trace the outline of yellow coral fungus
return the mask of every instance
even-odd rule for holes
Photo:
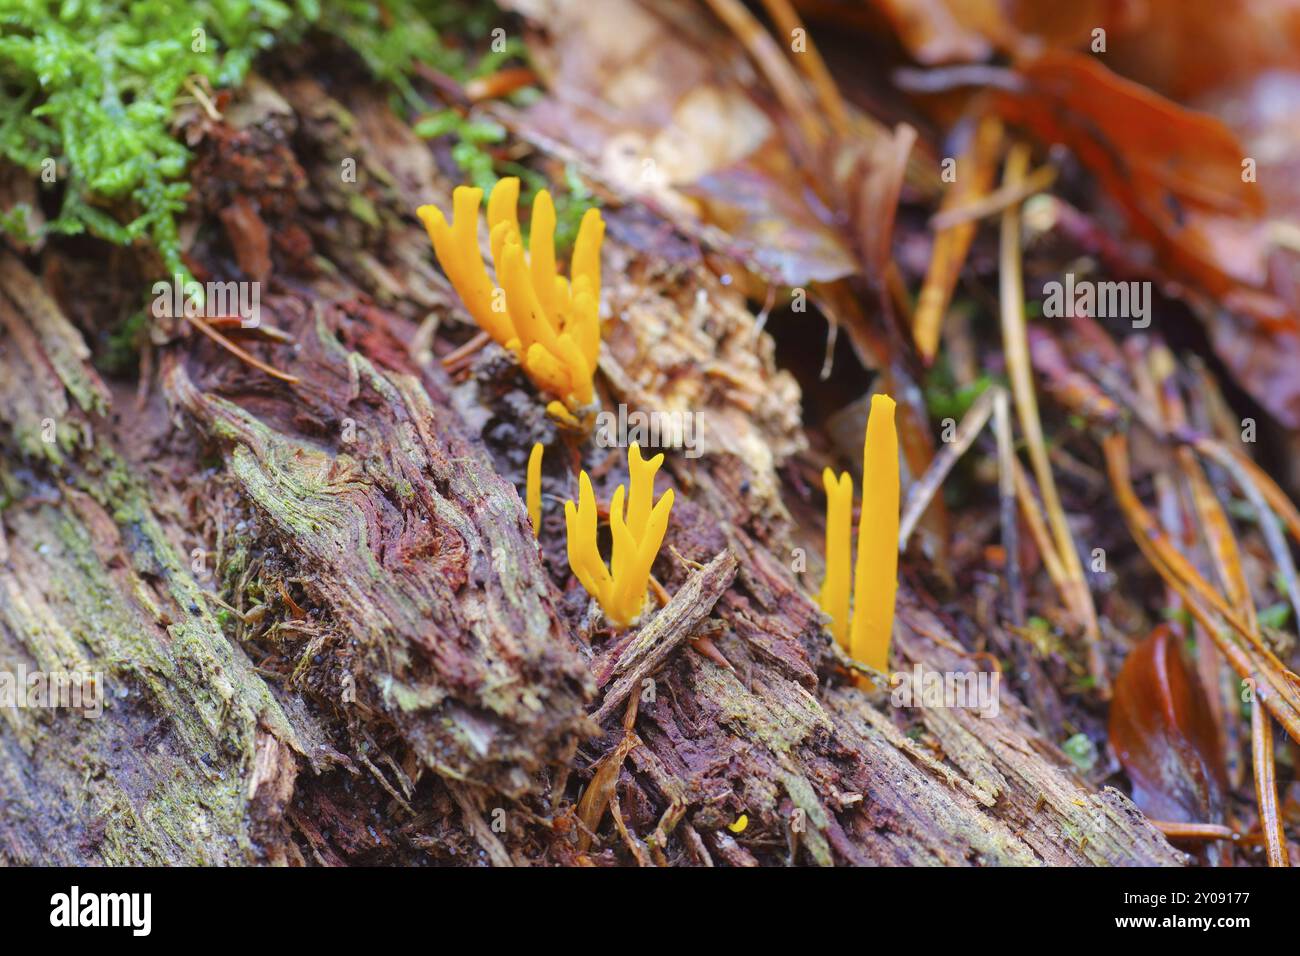
[[[585,471],[580,473],[578,502],[566,501],[565,508],[569,563],[576,577],[615,625],[625,627],[634,621],[641,612],[650,578],[650,570],[663,539],[674,499],[674,493],[670,488],[654,503],[653,498],[654,477],[665,458],[661,453],[648,460],[642,459],[639,446],[633,443],[628,452],[630,491],[620,484],[615,491],[610,505],[610,526],[613,545],[610,567],[606,566],[597,549],[597,506],[589,477]]]
[[[528,461],[526,475],[526,503],[535,538],[539,534],[541,514],[541,468],[543,453],[543,445],[539,442],[533,445]]]
[[[825,547],[826,576],[820,595],[820,607],[832,618],[831,631],[836,640],[846,652],[850,650],[849,637],[851,542],[853,499],[853,485],[851,476],[846,472],[836,478],[832,469],[826,468],[822,475],[827,497]]]
[[[417,213],[425,226],[440,264],[476,323],[502,346],[513,352],[528,376],[541,391],[553,397],[546,410],[569,425],[577,425],[594,399],[593,379],[599,355],[600,248],[605,228],[599,210],[589,209],[583,217],[573,251],[569,280],[558,274],[554,246],[556,214],[549,192],[540,191],[533,203],[529,249],[525,255],[517,214],[519,179],[511,177],[500,180],[493,189],[487,207],[488,234],[496,284],[489,279],[478,243],[478,216],[483,190],[461,186],[453,192],[453,221],[449,224],[441,211],[432,205],[419,206]]]
[[[889,396],[875,395],[872,399],[864,443],[862,508],[859,519],[857,557],[853,586],[851,622],[848,595],[853,483],[847,472],[837,479],[829,467],[823,475],[827,496],[826,544],[826,576],[819,599],[820,607],[832,618],[832,634],[854,659],[883,672],[887,669],[897,585],[900,492],[898,442],[894,419],[895,403]]]

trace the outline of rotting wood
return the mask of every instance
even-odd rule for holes
[[[297,349],[281,358],[298,382],[270,382],[194,337],[163,348],[163,383],[140,421],[114,419],[134,397],[112,395],[86,363],[85,342],[29,274],[7,273],[0,347],[0,406],[19,427],[4,439],[3,482],[20,500],[0,513],[9,554],[0,571],[0,653],[3,659],[101,664],[121,696],[94,724],[25,714],[0,726],[0,855],[15,862],[463,861],[482,851],[493,862],[608,863],[633,834],[656,862],[876,864],[1182,863],[1182,859],[1117,791],[1090,789],[1006,696],[998,719],[922,709],[915,717],[934,741],[932,759],[899,744],[877,697],[849,685],[836,668],[820,612],[784,559],[794,530],[780,498],[776,466],[802,446],[796,384],[775,367],[770,339],[757,336],[743,298],[697,262],[674,266],[674,283],[652,281],[659,266],[647,251],[612,240],[610,295],[623,314],[600,365],[615,398],[636,407],[709,409],[709,456],[673,472],[683,497],[667,542],[691,562],[721,561],[712,610],[682,609],[718,622],[711,638],[731,668],[695,653],[647,652],[629,658],[624,677],[657,667],[655,701],[640,704],[633,731],[602,739],[586,714],[597,684],[509,480],[482,435],[486,414],[431,361],[415,362],[404,337],[447,292],[408,213],[418,201],[445,201],[448,189],[423,145],[364,90],[343,105],[308,80],[285,84],[275,123],[297,125],[314,202],[331,209],[357,200],[338,185],[337,150],[359,157],[374,221],[336,235],[312,221],[321,257],[336,270],[267,299]],[[248,528],[227,526],[226,549],[247,551],[238,580],[292,586],[294,598],[272,598],[260,631],[239,642],[221,628],[185,555],[203,521],[238,517]],[[972,666],[952,654],[956,640],[903,590],[898,660],[942,668]],[[577,849],[572,820],[585,773],[626,746],[612,790],[619,820],[603,822],[588,853]],[[208,450],[219,456],[209,482],[236,500],[209,493],[192,514],[177,509],[165,468],[191,469]],[[413,782],[416,817],[384,811],[390,796],[364,772],[366,763],[390,774],[389,760]],[[485,845],[471,807],[508,806],[512,825]],[[676,595],[707,576],[662,557],[655,572]],[[248,660],[278,642],[303,668],[284,675]],[[63,427],[53,448],[36,437],[48,409]],[[361,438],[353,447],[340,437],[348,418]],[[750,823],[741,835],[725,829],[743,812]]]
[[[672,599],[641,631],[613,666],[611,675],[613,681],[593,719],[602,725],[626,700],[630,692],[662,666],[681,644],[692,636],[701,622],[709,615],[720,596],[730,585],[736,573],[736,559],[725,550],[712,559],[709,564],[691,574],[685,584]]]

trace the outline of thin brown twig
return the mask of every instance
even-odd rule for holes
[[[1135,534],[1140,532],[1139,544],[1146,542],[1158,555],[1161,563],[1179,583],[1196,594],[1200,603],[1206,605],[1223,619],[1259,653],[1267,656],[1281,670],[1287,670],[1263,643],[1258,634],[1252,632],[1245,618],[1235,609],[1202,577],[1197,569],[1171,542],[1138,499],[1129,479],[1127,439],[1121,432],[1106,437],[1103,444],[1116,497]]]
[[[1009,598],[1008,603],[1013,626],[1022,627],[1026,619],[1026,604],[1020,565],[1018,524],[1016,517],[1015,459],[1008,393],[999,387],[994,400],[994,427],[997,444],[999,471],[999,506],[1002,540],[1006,564],[1006,581]]]
[[[1262,535],[1285,585],[1296,623],[1300,628],[1300,581],[1289,549],[1274,512],[1281,515],[1295,539],[1300,543],[1300,518],[1288,496],[1260,469],[1244,454],[1237,453],[1218,442],[1207,440],[1194,445],[1198,451],[1214,460],[1229,472],[1254,508]]]
[[[198,328],[201,332],[225,349],[255,368],[273,377],[291,384],[298,383],[299,377],[283,372],[258,359],[209,326],[203,318],[184,312],[185,318]]]
[[[928,470],[911,486],[900,522],[899,551],[905,550],[912,531],[958,460],[971,446],[992,415],[996,395],[1005,391],[998,386],[992,386],[984,391],[971,406],[958,425],[951,440],[946,442],[932,460]]]
[[[644,842],[632,832],[625,822],[621,810],[621,806],[616,792],[610,794],[608,808],[612,819],[623,841],[640,867],[651,867],[655,865]]]
[[[1225,840],[1236,841],[1240,839],[1240,834],[1226,826],[1214,824],[1192,823],[1152,820],[1148,821],[1168,838],[1183,840],[1198,840],[1202,841]]]
[[[821,106],[825,112],[836,135],[842,139],[847,138],[850,130],[849,114],[835,82],[797,13],[789,0],[763,0],[763,5],[780,32],[791,41],[791,48],[796,62],[806,75]],[[793,51],[793,40],[796,30],[802,31],[805,48],[801,51]]]
[[[1296,677],[1249,630],[1241,619],[1168,542],[1137,497],[1129,477],[1127,438],[1123,433],[1114,433],[1103,440],[1103,449],[1116,499],[1138,547],[1155,569],[1176,592],[1240,677],[1254,685],[1256,700],[1262,701],[1291,737],[1300,742],[1300,694],[1295,683]],[[1214,613],[1231,626],[1227,631],[1216,623]],[[1242,640],[1232,638],[1234,631]]]
[[[638,704],[638,697],[633,694],[628,701],[624,719],[624,733],[618,744],[597,762],[593,775],[577,804],[577,817],[583,826],[579,836],[578,847],[581,854],[587,852],[603,818],[626,756],[641,742],[633,730]]]
[[[1264,839],[1269,867],[1289,867],[1290,863],[1278,802],[1275,757],[1273,742],[1272,721],[1265,708],[1255,703],[1252,707],[1252,760],[1256,793],[1259,808],[1260,826]]]
[[[1294,724],[1296,675],[1273,656],[1260,637],[1256,610],[1241,564],[1240,550],[1230,524],[1197,457],[1214,462],[1227,471],[1253,505],[1274,560],[1289,581],[1295,577],[1291,556],[1273,511],[1277,511],[1300,541],[1300,516],[1287,495],[1243,453],[1214,438],[1190,430],[1172,381],[1173,357],[1164,346],[1157,345],[1149,352],[1152,373],[1164,390],[1163,400],[1137,402],[1118,380],[1104,380],[1130,407],[1139,422],[1159,440],[1174,445],[1207,549],[1228,600],[1220,599],[1167,540],[1163,540],[1133,494],[1127,478],[1127,453],[1122,435],[1108,436],[1104,447],[1115,493],[1140,549],[1173,590],[1179,594],[1220,656],[1244,679],[1255,683],[1256,693],[1251,722],[1252,766],[1259,812],[1260,841],[1265,844],[1270,866],[1290,866],[1278,803],[1271,712],[1294,739]],[[1245,645],[1231,641],[1205,605],[1212,607],[1245,639]],[[1296,589],[1288,583],[1288,592],[1294,596]]]
[[[1259,628],[1257,612],[1242,568],[1240,550],[1228,519],[1212,489],[1199,460],[1191,447],[1184,445],[1177,448],[1176,457],[1189,485],[1194,509],[1201,523],[1203,535],[1229,602],[1243,618],[1247,626],[1258,638]],[[1289,862],[1279,814],[1272,723],[1264,706],[1256,704],[1252,706],[1251,732],[1252,766],[1261,827],[1270,866],[1288,866]],[[1156,352],[1157,362],[1164,361],[1165,353]]]
[[[1213,461],[1228,472],[1255,509],[1261,531],[1275,563],[1284,580],[1296,619],[1300,622],[1300,578],[1278,524],[1279,516],[1294,540],[1300,544],[1300,512],[1284,491],[1244,453],[1215,438],[1182,426],[1169,427],[1112,372],[1104,367],[1092,370],[1104,387],[1117,396],[1145,429],[1162,442],[1191,446],[1202,458]]]
[[[1055,167],[1047,165],[1030,172],[1022,182],[1002,185],[988,194],[956,206],[938,211],[931,218],[929,224],[933,230],[938,231],[973,222],[997,214],[1037,193],[1045,191],[1055,182],[1057,171]]]
[[[795,70],[783,55],[779,46],[755,16],[738,0],[706,0],[716,16],[736,35],[767,79],[789,115],[799,127],[804,142],[815,150],[820,149],[827,137],[827,130],[818,120],[820,114]]]
[[[465,85],[465,94],[473,103],[488,99],[498,99],[538,82],[538,77],[532,69],[525,67],[513,67],[497,71],[487,76],[471,79]]]
[[[1013,487],[1028,528],[1042,559],[1047,572],[1063,603],[1070,607],[1069,587],[1064,570],[1061,565],[1045,521],[1041,513],[1039,504],[1028,477],[1019,461],[1013,456],[1011,460]]]
[[[1092,598],[1056,486],[1045,444],[1030,363],[1024,308],[1020,211],[1018,205],[1012,205],[1003,212],[1000,257],[1000,292],[1002,327],[1007,366],[1018,415],[1055,543],[1058,558],[1068,586],[1069,604],[1083,627],[1090,672],[1101,697],[1109,697],[1109,680],[1102,651],[1100,628]],[[1023,181],[1030,157],[1029,145],[1020,143],[1012,147],[1006,163],[1004,179],[1006,185],[1015,186]]]
[[[1227,515],[1207,478],[1202,464],[1191,447],[1181,444],[1175,453],[1183,478],[1183,490],[1202,526],[1202,535],[1216,565],[1220,581],[1231,604],[1242,613],[1253,630],[1258,628],[1257,612],[1241,565],[1241,551]],[[1242,784],[1241,731],[1237,717],[1236,693],[1227,665],[1211,638],[1203,637],[1197,641],[1196,668],[1208,693],[1213,714],[1225,735],[1224,751],[1230,780],[1234,789]],[[1173,430],[1187,427],[1187,413],[1176,379],[1177,366],[1172,354],[1164,344],[1156,343],[1149,352],[1147,362],[1160,390],[1164,425]]]
[[[972,222],[936,230],[931,256],[918,298],[912,324],[913,336],[917,349],[926,362],[932,361],[938,349],[942,327],[962,266],[968,254],[977,229]],[[996,174],[997,157],[1003,142],[1003,125],[994,115],[986,115],[979,121],[970,144],[957,161],[958,178],[941,202],[940,213],[966,206],[986,195]]]
[[[450,374],[460,370],[469,358],[485,347],[491,340],[489,335],[485,332],[479,332],[467,341],[440,359],[443,368]]]
[[[223,119],[223,115],[216,107],[212,99],[200,84],[206,83],[206,79],[200,79],[194,74],[184,80],[183,86],[196,100],[210,119],[215,122],[219,122]]]

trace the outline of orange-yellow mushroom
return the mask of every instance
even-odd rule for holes
[[[837,479],[829,467],[822,475],[827,497],[826,538],[826,575],[819,597],[819,605],[831,618],[831,632],[839,644],[856,660],[882,672],[887,669],[896,598],[900,501],[899,458],[894,399],[878,394],[872,398],[864,442],[862,504],[859,518],[856,565],[853,578],[851,616],[850,611],[849,578],[853,486],[847,472]]]
[[[662,453],[648,460],[642,459],[639,448],[634,442],[628,452],[630,489],[620,484],[613,494],[610,509],[612,549],[610,566],[606,566],[597,549],[597,507],[590,480],[585,471],[580,473],[578,502],[567,501],[565,507],[569,563],[578,580],[616,626],[625,627],[634,622],[641,613],[650,579],[650,571],[665,534],[674,498],[673,490],[666,491],[657,502],[653,501],[654,477],[663,461]]]
[[[879,671],[887,670],[896,598],[900,509],[899,455],[894,400],[887,395],[875,395],[872,399],[864,445],[862,499],[858,533],[858,549],[854,588],[854,611],[850,634],[850,653],[853,658]]]
[[[823,480],[827,497],[825,543],[825,555],[826,575],[819,598],[820,607],[831,619],[832,634],[845,651],[849,651],[849,619],[853,486],[851,477],[846,471],[836,479],[833,469],[825,468]]]
[[[531,450],[527,466],[526,479],[526,504],[535,537],[539,535],[541,515],[541,468],[543,453],[543,445],[539,442],[534,444]]]
[[[438,260],[474,321],[502,346],[513,352],[528,376],[539,389],[551,397],[546,409],[567,425],[578,426],[594,400],[593,380],[599,356],[600,249],[605,227],[598,209],[585,212],[574,247],[569,280],[558,274],[554,244],[556,213],[550,194],[540,190],[533,204],[529,250],[525,254],[517,213],[520,180],[511,176],[496,183],[487,203],[488,244],[497,284],[489,278],[478,243],[478,213],[483,190],[461,186],[453,192],[453,218],[450,225],[441,211],[427,204],[416,211],[425,225]]]

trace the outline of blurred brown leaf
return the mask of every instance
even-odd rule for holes
[[[1132,783],[1134,802],[1151,818],[1172,822],[1222,823],[1226,773],[1219,735],[1208,702],[1194,673],[1185,665],[1173,635],[1166,625],[1160,625],[1131,651],[1116,682],[1109,727],[1110,742]]]
[[[874,0],[874,5],[888,21],[911,56],[923,65],[970,63],[988,60],[994,52],[1014,53],[1047,47],[1074,48],[1088,44],[1096,28],[1119,31],[1129,26],[1137,17],[1129,5],[1108,0],[1075,0],[1071,3],[1044,4],[1041,0]]]
[[[997,0],[975,0],[971,2],[954,3],[947,0],[875,0],[875,5],[890,23],[909,52],[920,64],[932,65],[985,60],[993,51],[990,35],[1002,18]]]
[[[780,141],[772,140],[742,161],[707,174],[682,188],[682,193],[699,201],[702,216],[732,236],[737,250],[764,277],[783,286],[799,286],[811,282],[830,282],[856,272],[858,267],[841,234],[829,225],[831,217],[811,189],[791,188],[800,179]]]
[[[1206,325],[1215,349],[1241,386],[1287,427],[1300,427],[1300,286],[1300,129],[1294,106],[1300,94],[1300,0],[1242,0],[1227,10],[1219,0],[1146,0],[1136,3],[1094,0],[1048,5],[1031,0],[873,0],[914,60],[923,64],[987,64],[996,52],[1010,57],[1025,85],[1000,97],[1005,116],[1028,127],[1043,144],[1065,143],[1097,177],[1105,197],[1119,204],[1135,234],[1154,248],[1161,274],[1175,281],[1165,291],[1184,296]],[[1253,161],[1255,178],[1242,174],[1245,160]]]
[[[1065,143],[1098,178],[1107,196],[1121,205],[1136,230],[1162,250],[1180,271],[1200,279],[1210,291],[1223,293],[1237,283],[1261,284],[1264,278],[1265,231],[1261,220],[1265,202],[1256,186],[1242,180],[1243,147],[1220,120],[1182,107],[1114,73],[1092,57],[1067,51],[1047,51],[1018,63],[1017,71],[1026,81],[1026,89],[998,98],[1008,117],[1029,127],[1043,143]]]
[[[1268,196],[1260,184],[1243,175],[1248,152],[1230,128],[1218,118],[1183,107],[1108,70],[1093,57],[1056,49],[1022,61],[1016,69],[1026,82],[1024,89],[999,95],[1004,116],[1031,129],[1043,143],[1065,143],[1096,176],[1105,196],[1119,205],[1134,232],[1153,246],[1164,274],[1190,287],[1186,296],[1206,324],[1215,349],[1241,386],[1285,425],[1300,428],[1300,378],[1293,373],[1300,360],[1300,315],[1294,307],[1299,271],[1294,252],[1276,249],[1277,228],[1266,219]],[[1267,152],[1271,161],[1287,152],[1273,148]]]
[[[1107,60],[1119,72],[1178,101],[1189,103],[1208,93],[1245,82],[1268,70],[1300,68],[1300,0],[1237,0],[1229,7],[1220,0],[1146,0],[1142,3],[1126,4],[1125,17],[1103,24],[1109,28]]]
[[[710,15],[707,6],[670,1],[648,5],[629,0],[606,0],[598,4],[564,0],[509,0],[505,5],[538,17],[548,30],[530,44],[548,93],[520,117],[519,129],[535,141],[561,143],[578,153],[615,190],[655,206],[677,220],[695,218],[725,230],[736,242],[727,252],[742,257],[750,269],[787,287],[840,278],[855,272],[858,265],[848,242],[817,196],[817,175],[799,167],[791,140],[796,124],[777,109],[739,42]]]

